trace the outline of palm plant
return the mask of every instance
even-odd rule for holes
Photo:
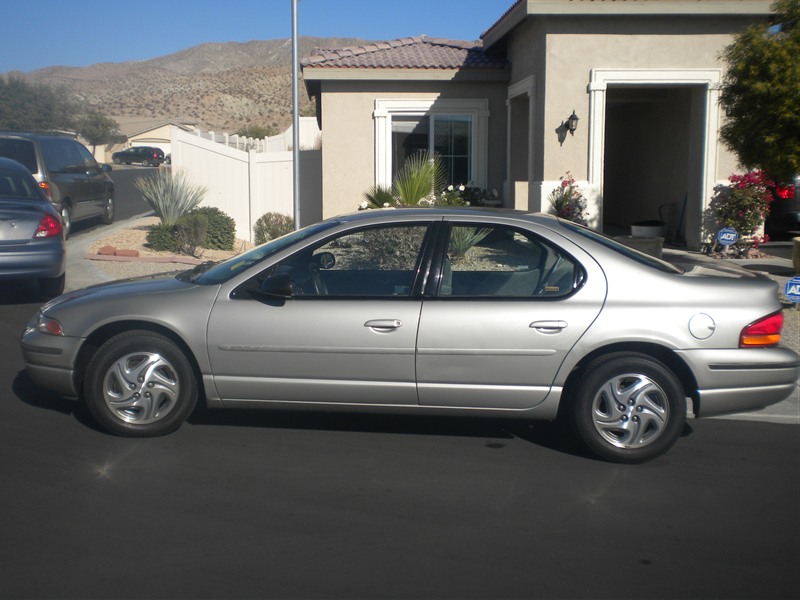
[[[426,151],[419,151],[407,159],[404,166],[396,176],[393,185],[394,191],[399,204],[405,206],[414,206],[419,204],[422,199],[438,196],[444,187],[446,179],[444,167],[438,155],[432,155]]]

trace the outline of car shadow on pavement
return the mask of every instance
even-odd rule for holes
[[[64,414],[74,414],[77,403],[62,396],[57,393],[46,390],[37,386],[30,377],[26,370],[23,370],[18,372],[12,383],[12,390],[16,397],[26,404],[34,407],[57,412]]]
[[[555,422],[451,416],[429,416],[386,414],[363,414],[318,411],[234,410],[197,408],[187,421],[194,426],[212,426],[358,432],[365,433],[482,438],[487,449],[500,450],[516,439],[561,453],[586,458],[593,458],[568,432],[561,423]]]

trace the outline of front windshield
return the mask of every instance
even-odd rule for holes
[[[636,250],[598,232],[569,221],[559,220],[565,227],[604,246],[638,262],[659,270],[663,272],[680,274],[684,272],[681,268],[655,257]]]
[[[222,283],[228,280],[252,266],[278,253],[292,245],[319,233],[338,225],[338,221],[325,221],[288,234],[259,246],[249,251],[218,263],[207,263],[178,276],[179,278],[203,285],[214,285]]]

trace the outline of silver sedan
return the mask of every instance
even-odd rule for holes
[[[774,281],[741,270],[683,270],[625,247],[586,228],[545,215],[469,209],[404,209],[366,211],[317,223],[221,263],[204,265],[176,276],[116,282],[69,293],[43,306],[27,325],[21,344],[28,371],[38,385],[84,400],[97,422],[111,433],[128,436],[155,436],[176,430],[201,400],[210,408],[302,408],[565,420],[589,450],[608,461],[639,462],[659,456],[674,444],[684,429],[688,406],[699,417],[757,409],[781,401],[797,389],[798,355],[778,345],[783,321]]]

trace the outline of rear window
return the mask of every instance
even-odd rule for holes
[[[35,150],[33,142],[29,140],[10,138],[0,138],[0,156],[12,159],[24,165],[32,174],[38,172],[38,169]]]
[[[563,226],[610,249],[636,261],[640,263],[667,273],[673,273],[680,274],[685,272],[680,268],[667,262],[624,245],[611,238],[601,234],[595,231],[568,221],[560,220]]]
[[[29,199],[42,199],[39,189],[34,180],[22,172],[4,169],[0,169],[0,197],[26,198]]]

